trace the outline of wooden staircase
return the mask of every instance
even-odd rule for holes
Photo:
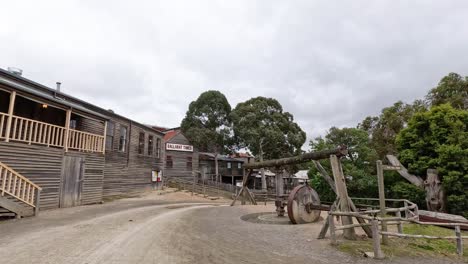
[[[23,217],[37,215],[39,210],[40,193],[42,189],[31,181],[18,173],[0,161],[0,216],[10,216]]]

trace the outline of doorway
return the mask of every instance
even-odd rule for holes
[[[84,167],[84,158],[77,156],[64,156],[62,171],[62,179],[60,201],[60,208],[77,206],[81,204],[81,197],[83,177]]]

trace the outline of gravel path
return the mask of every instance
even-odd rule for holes
[[[78,207],[44,212],[38,217],[0,222],[0,255],[2,264],[19,263],[47,263],[51,264],[62,263],[136,263],[140,264],[151,263],[314,263],[376,263],[372,260],[350,256],[331,247],[328,240],[316,240],[315,236],[320,228],[320,224],[304,225],[271,225],[246,222],[240,219],[243,214],[272,210],[271,206],[225,206],[224,201],[213,201],[182,193],[159,195],[153,193],[144,197],[118,200],[107,204]],[[381,263],[442,263],[441,260],[427,259],[417,260],[394,259],[377,262]]]

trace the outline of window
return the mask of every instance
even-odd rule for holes
[[[150,135],[148,138],[148,156],[153,156],[153,146],[154,148],[153,140],[154,140],[153,136]]]
[[[145,134],[143,133],[139,133],[139,138],[138,149],[138,153],[140,154],[144,154],[145,140]]]
[[[192,167],[192,157],[187,157],[187,166],[186,164],[187,169],[190,169],[191,171]]]
[[[161,150],[161,140],[162,139],[158,138],[156,140],[156,157],[159,158],[160,158]]]
[[[242,167],[242,163],[238,162],[240,163],[237,163],[238,167],[238,169],[241,169]]]
[[[166,156],[166,168],[171,168],[173,167],[173,163],[172,156]]]
[[[119,145],[119,151],[124,152],[126,152],[127,140],[127,127],[123,126],[120,126],[120,130]]]
[[[70,129],[76,129],[77,127],[77,120],[76,119],[72,119],[71,121],[70,119]]]
[[[115,127],[114,123],[109,121],[107,124],[106,137],[106,150],[113,150],[114,134],[114,127]]]
[[[231,162],[227,162],[227,168],[230,169],[231,169]]]

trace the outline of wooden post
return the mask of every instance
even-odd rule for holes
[[[330,219],[328,218],[332,218],[334,217],[330,214],[336,209],[336,207],[339,202],[339,198],[338,197],[331,206],[327,217],[317,238],[318,239],[324,239],[329,227],[330,223]]]
[[[35,196],[36,196],[35,198],[35,202],[34,215],[37,216],[39,215],[40,205],[40,198],[41,190],[39,189],[37,189]]]
[[[408,203],[405,199],[404,203],[405,211],[405,218],[409,218],[410,216],[410,215],[408,207]]]
[[[331,155],[330,158],[333,174],[337,192],[337,195],[340,200],[338,206],[339,210],[343,212],[350,212],[349,198],[347,190],[346,184],[341,165],[340,161],[336,155]],[[356,236],[354,228],[343,229],[344,238],[350,240],[356,240]],[[349,225],[353,224],[351,216],[342,216],[341,219],[343,225]]]
[[[11,125],[14,111],[14,107],[16,96],[16,91],[12,91],[10,95],[10,99],[8,112],[8,116],[6,129],[6,133],[5,137],[6,137],[5,141],[8,142],[9,142],[10,137]]]
[[[334,219],[332,215],[329,215],[328,218],[328,222],[330,230],[330,234],[331,242],[332,245],[337,245],[336,235],[335,232],[335,228]]]
[[[65,152],[68,152],[68,145],[70,130],[70,125],[71,113],[71,109],[68,109],[66,113],[65,131],[64,144]]]
[[[104,135],[103,143],[102,148],[103,146],[102,153],[105,154],[106,146],[107,130],[107,121],[104,121],[104,133],[103,137]],[[99,146],[98,147],[99,149]]]
[[[463,256],[463,240],[461,236],[461,233],[460,226],[456,225],[458,226],[455,226],[455,234],[457,238],[456,239],[457,253],[459,256]]]
[[[319,161],[313,160],[312,160],[315,166],[320,173],[320,174],[327,182],[335,194],[337,194],[336,186],[333,180],[328,174],[326,170],[322,167]],[[366,234],[369,238],[372,238],[372,232],[370,227],[366,225],[363,225],[362,227]],[[359,212],[358,211],[356,207],[351,199],[349,199],[349,203],[351,211],[355,212]],[[325,234],[327,230],[328,226],[328,222],[326,220],[324,226],[324,231],[325,233],[323,235],[319,235],[319,239],[324,237]],[[357,221],[361,224],[365,224],[366,222],[363,218],[357,217],[356,216]]]
[[[379,197],[380,215],[383,219],[386,215],[385,191],[384,186],[384,182],[383,167],[382,162],[383,161],[379,160],[376,162],[377,168],[378,185]],[[382,228],[382,231],[387,232],[387,224],[385,221],[381,221]],[[388,244],[388,236],[386,235],[382,235],[382,243],[384,244]]]
[[[380,241],[380,237],[378,227],[378,221],[376,220],[372,220],[371,223],[373,225],[371,225],[373,240],[374,258],[379,259],[383,259],[384,257],[384,255],[382,251],[381,250]]]
[[[278,216],[284,216],[285,212],[283,204],[283,200],[284,188],[283,183],[284,185],[283,176],[284,171],[279,172],[278,170],[275,176],[276,181],[275,186],[276,184],[276,197],[275,201],[276,207],[276,211]]]
[[[400,221],[399,220],[397,225],[398,233],[402,234],[403,233],[402,222]],[[397,211],[396,214],[397,217],[401,218],[401,212],[399,211]]]
[[[192,197],[194,194],[195,185],[196,177],[196,172],[193,171],[192,174],[193,172],[193,181],[191,195]]]

